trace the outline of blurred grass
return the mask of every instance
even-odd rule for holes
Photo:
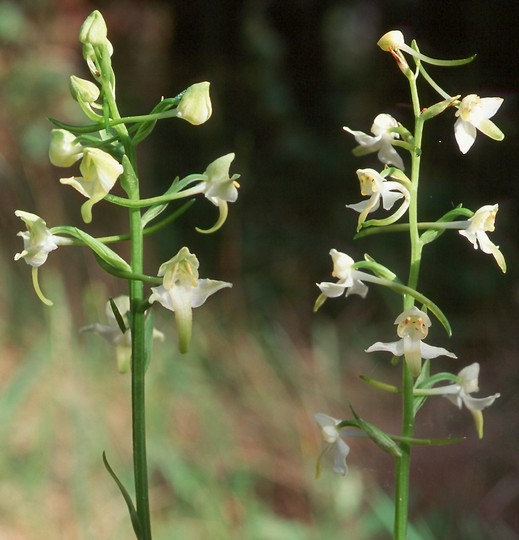
[[[357,514],[364,492],[362,476],[355,471],[346,481],[348,502],[342,502],[344,482],[331,484],[324,479],[318,484],[313,479],[313,467],[320,445],[311,420],[313,396],[297,395],[297,379],[287,386],[256,336],[224,330],[226,323],[207,313],[197,316],[197,325],[207,328],[193,344],[193,352],[187,357],[178,357],[171,331],[167,345],[158,349],[149,371],[148,385],[151,494],[157,539],[194,538],[240,538],[261,539],[320,538],[324,527],[332,539],[336,525],[359,528]],[[94,336],[79,339],[60,282],[46,280],[56,306],[45,311],[46,323],[36,330],[40,323],[27,313],[24,335],[13,352],[13,343],[2,343],[3,357],[11,348],[13,357],[3,377],[0,408],[3,449],[1,454],[0,533],[1,539],[92,538],[128,539],[132,535],[123,501],[101,463],[101,452],[105,450],[112,465],[127,485],[131,486],[131,466],[129,400],[129,378],[117,374],[109,347]],[[295,351],[275,337],[277,350],[294,376]],[[86,310],[93,314],[91,308],[102,287],[88,289]],[[172,325],[172,319],[161,322]]]
[[[389,475],[382,472],[391,462],[364,441],[351,441],[350,473],[345,479],[332,474],[328,467],[319,481],[314,478],[315,461],[320,451],[320,440],[311,416],[319,409],[340,416],[351,399],[366,405],[374,398],[354,381],[359,362],[351,352],[345,365],[340,336],[335,323],[320,319],[308,340],[295,340],[278,322],[254,321],[237,316],[221,297],[196,312],[193,348],[185,358],[176,352],[173,317],[157,310],[158,327],[167,334],[166,343],[157,346],[148,374],[148,417],[151,500],[156,540],[194,539],[295,540],[339,539],[368,540],[387,538],[392,525],[392,503],[379,486],[391,490]],[[60,277],[48,271],[44,282],[55,305],[49,309],[41,308],[34,297],[20,302],[30,309],[3,323],[0,422],[2,449],[0,456],[0,539],[5,540],[54,540],[127,539],[133,537],[123,500],[102,465],[101,454],[105,450],[112,467],[131,491],[131,428],[128,376],[118,375],[110,347],[96,335],[79,335]],[[436,518],[417,517],[408,539],[429,540],[434,538],[513,539],[512,531],[500,519],[494,522],[491,531],[474,514],[462,519],[449,517],[438,503]],[[86,323],[98,319],[108,291],[99,283],[84,289],[82,317]],[[6,307],[33,291],[16,294],[12,289]],[[376,407],[395,408],[381,396]],[[11,323],[17,326],[19,333],[6,331]],[[456,536],[463,529],[467,535]]]

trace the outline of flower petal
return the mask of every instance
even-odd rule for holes
[[[430,359],[435,358],[441,356],[446,356],[452,358],[458,358],[455,354],[441,347],[432,346],[427,344],[422,341],[421,344],[421,354],[423,359]]]
[[[403,340],[398,340],[398,341],[386,343],[381,342],[377,342],[364,351],[367,352],[384,351],[392,353],[395,356],[402,356],[404,353],[404,345]]]
[[[473,144],[476,138],[476,128],[470,123],[458,118],[455,123],[454,127],[455,137],[460,150],[463,154],[467,153]]]

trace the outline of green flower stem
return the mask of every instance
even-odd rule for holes
[[[199,184],[189,189],[165,195],[158,196],[145,199],[138,199],[136,200],[124,198],[109,194],[105,196],[105,200],[117,205],[129,208],[134,208],[138,209],[158,204],[162,204],[176,200],[189,197],[204,192],[204,187]],[[202,181],[206,179],[205,175],[196,175],[199,176],[198,180]]]
[[[409,229],[411,249],[408,287],[417,290],[423,244],[419,238],[418,215],[418,194],[422,138],[424,121],[421,116],[421,110],[416,81],[416,75],[412,73],[408,76],[415,120],[414,141],[417,150],[411,153],[411,159],[412,163],[409,214]],[[407,534],[409,503],[409,489],[411,454],[411,445],[403,441],[400,445],[402,455],[396,458],[395,512],[394,525],[394,540],[406,540]],[[403,377],[402,392],[403,399],[402,410],[402,437],[407,438],[412,438],[414,429],[414,413],[413,378],[406,362],[402,362]],[[404,310],[408,309],[414,305],[414,297],[407,294],[404,298]]]
[[[379,227],[372,223],[376,220],[365,222],[365,225],[374,225],[374,226],[360,231],[355,235],[355,239],[371,235],[395,232],[406,232],[410,230],[410,226],[409,223],[403,223]],[[421,222],[417,223],[417,228],[420,230],[425,230],[429,229],[436,230],[465,230],[470,224],[466,221],[462,221],[444,222],[438,221],[436,222]]]
[[[132,316],[132,326],[131,330],[132,344],[131,386],[132,400],[132,435],[136,509],[140,527],[140,540],[152,540],[150,515],[146,439],[145,384],[145,323],[144,312],[141,308],[144,302],[143,280],[130,280],[130,301]],[[131,251],[131,268],[132,274],[143,274],[143,231],[140,208],[129,208]],[[138,179],[135,173],[136,169],[135,149],[125,125],[123,124],[114,127],[124,145],[126,155],[130,161],[133,171],[129,172],[125,170],[129,198],[134,201],[138,201],[140,196]],[[110,112],[110,117],[115,120],[121,119],[116,103],[111,82],[107,77],[102,77],[103,93]],[[110,73],[111,68],[102,66],[101,73],[105,74]],[[102,57],[102,61],[109,62],[106,50]]]

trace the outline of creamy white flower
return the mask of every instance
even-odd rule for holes
[[[130,298],[126,295],[122,295],[113,299],[118,311],[122,317],[124,324],[127,330],[123,333],[117,321],[111,306],[110,301],[106,303],[105,311],[107,324],[96,323],[91,325],[86,326],[80,329],[81,332],[93,332],[98,334],[102,337],[115,348],[118,369],[120,373],[125,373],[131,368],[131,356],[132,352],[131,333],[129,326],[128,314],[130,310]],[[163,341],[164,337],[163,333],[153,328],[153,338]]]
[[[51,139],[49,149],[49,159],[52,164],[58,167],[68,167],[80,160],[83,156],[83,146],[77,142],[75,135],[64,129],[53,129],[51,132]]]
[[[49,252],[55,250],[60,245],[64,245],[70,243],[69,239],[57,236],[51,233],[43,219],[36,215],[25,211],[18,210],[14,214],[18,217],[26,224],[27,230],[18,232],[18,236],[22,237],[24,245],[23,252],[17,253],[14,257],[16,261],[23,258],[27,264],[33,267],[38,267],[42,265],[46,262]]]
[[[82,205],[81,211],[83,219],[86,223],[90,223],[92,219],[92,206],[103,199],[111,190],[119,177],[123,172],[123,167],[118,161],[105,151],[97,148],[84,148],[83,153],[83,157],[80,167],[81,177],[73,177],[59,179],[62,184],[70,185],[89,200]]]
[[[152,293],[149,299],[150,304],[157,301],[164,307],[174,312],[178,332],[180,352],[186,353],[191,339],[192,319],[192,309],[201,306],[207,299],[211,295],[223,288],[232,287],[232,283],[207,279],[199,279],[198,269],[199,265],[197,257],[189,252],[188,247],[183,247],[173,258],[161,265],[158,275],[163,277],[163,285],[152,288]]]
[[[23,251],[16,254],[14,258],[16,261],[23,258],[27,264],[32,267],[32,279],[34,289],[37,295],[44,304],[51,306],[52,302],[44,296],[40,288],[38,277],[38,268],[45,263],[50,252],[56,249],[60,245],[70,244],[72,240],[55,235],[47,228],[46,223],[43,219],[36,215],[25,211],[17,210],[14,214],[25,222],[28,231],[20,231],[17,235],[22,237],[24,245]]]
[[[465,155],[476,140],[477,129],[494,140],[500,141],[504,139],[504,133],[489,119],[494,116],[504,100],[498,97],[482,98],[474,94],[470,94],[463,98],[456,113],[457,119],[454,126],[455,137],[461,152]]]
[[[364,196],[370,196],[368,200],[345,206],[360,213],[357,229],[358,231],[366,219],[368,214],[375,211],[379,208],[381,199],[384,210],[390,210],[396,201],[402,198],[405,200],[393,216],[395,221],[406,211],[409,205],[410,197],[408,189],[398,182],[392,181],[388,181],[373,169],[359,169],[356,171],[360,184],[361,194]]]
[[[206,179],[197,186],[193,191],[203,193],[206,198],[219,209],[219,217],[214,226],[206,230],[197,228],[198,232],[210,233],[214,232],[220,228],[226,220],[228,213],[228,204],[236,201],[238,197],[238,190],[239,186],[237,179],[241,176],[235,173],[231,177],[229,173],[230,166],[235,157],[235,153],[230,153],[217,159],[209,164],[203,175]]]
[[[314,418],[320,428],[322,440],[325,444],[325,448],[319,457],[317,465],[317,475],[319,475],[321,460],[325,453],[331,450],[334,452],[334,464],[333,468],[334,472],[343,476],[347,474],[348,470],[346,459],[349,453],[350,449],[341,437],[341,432],[345,434],[345,430],[336,427],[341,421],[322,413],[315,413]]]
[[[413,306],[399,315],[395,321],[397,325],[397,335],[402,338],[398,341],[386,343],[377,342],[368,348],[365,352],[384,351],[389,352],[398,357],[403,356],[413,376],[416,377],[421,373],[421,360],[435,358],[439,356],[447,356],[456,359],[456,355],[443,348],[429,345],[422,341],[428,336],[428,329],[431,325],[431,321],[427,314]]]
[[[335,249],[331,249],[330,253],[333,263],[333,267],[332,276],[338,278],[337,283],[329,282],[322,282],[317,285],[324,296],[332,298],[337,297],[345,293],[346,297],[352,294],[357,294],[364,298],[368,292],[368,287],[360,280],[370,276],[353,268],[354,261],[351,257],[344,253],[340,252]]]
[[[495,244],[488,237],[487,232],[493,232],[495,229],[495,220],[498,209],[498,204],[486,205],[477,210],[472,217],[468,219],[468,226],[463,230],[459,230],[459,234],[466,237],[473,245],[475,249],[479,248],[485,253],[492,254],[503,273],[506,273],[506,262],[503,255]]]
[[[382,113],[376,117],[371,128],[372,136],[360,131],[354,131],[347,127],[343,127],[343,129],[354,136],[359,146],[354,149],[355,155],[363,155],[377,151],[377,156],[380,161],[385,164],[391,164],[403,170],[404,166],[403,160],[392,146],[393,141],[400,136],[392,130],[398,127],[398,121],[388,114]]]
[[[479,391],[478,377],[479,377],[480,366],[477,362],[463,368],[458,374],[456,384],[433,388],[424,393],[427,395],[441,395],[449,400],[460,409],[464,404],[473,416],[479,438],[483,438],[483,417],[482,410],[492,405],[496,399],[500,397],[499,393],[483,398],[474,398],[471,394]]]

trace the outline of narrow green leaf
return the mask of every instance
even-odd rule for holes
[[[142,529],[138,515],[130,495],[109,464],[105,452],[103,452],[102,456],[105,467],[110,475],[113,479],[117,485],[127,505],[131,520],[133,528],[138,540],[143,540],[142,532],[141,531]]]
[[[404,443],[411,445],[426,446],[442,446],[459,443],[465,440],[465,437],[461,437],[429,438],[416,438],[393,435],[389,435],[390,438],[396,441]]]
[[[351,405],[350,406],[352,413],[358,424],[358,427],[380,447],[384,451],[395,457],[402,457],[402,450],[389,435],[376,426],[364,420],[358,416]]]
[[[123,315],[120,312],[114,300],[113,301],[113,297],[109,297],[109,303],[115,318],[120,329],[123,334],[128,330],[124,321]]]

